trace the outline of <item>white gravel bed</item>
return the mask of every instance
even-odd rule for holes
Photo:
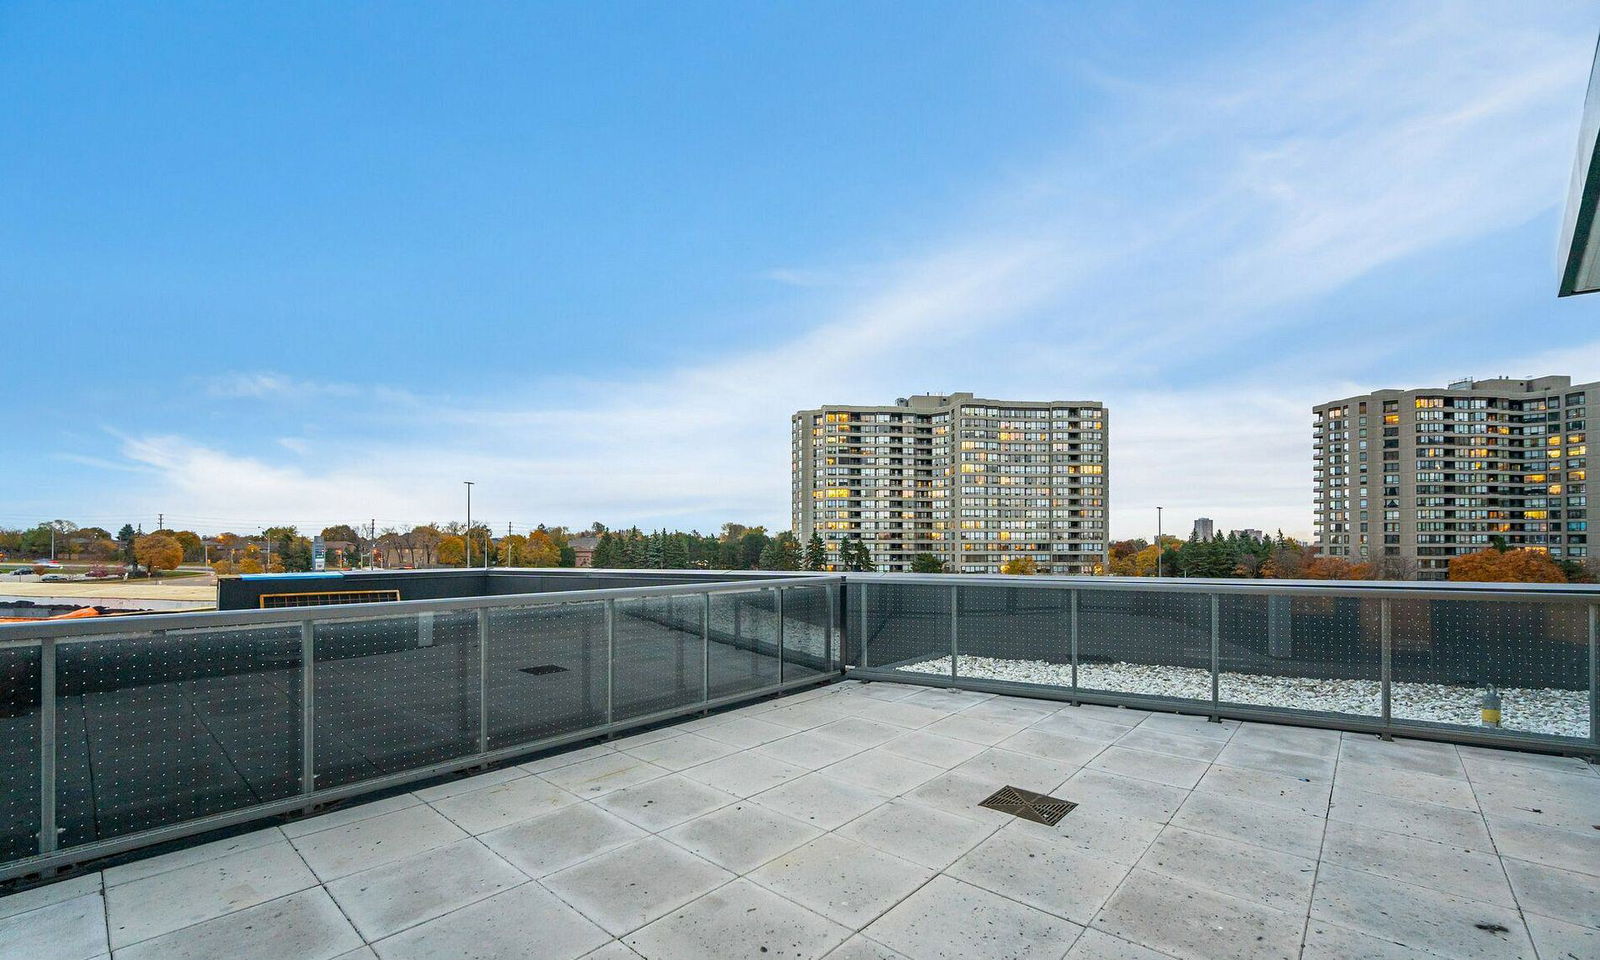
[[[1381,687],[1377,680],[1289,677],[1223,672],[1219,678],[1219,698],[1227,702],[1301,710],[1381,716]],[[1587,739],[1589,732],[1588,691],[1545,688],[1501,688],[1503,729]],[[1080,663],[1078,677],[1081,688],[1163,697],[1211,700],[1211,673],[1204,668],[1119,663]],[[1480,688],[1395,681],[1391,683],[1391,709],[1393,718],[1481,727],[1480,700],[1484,691]],[[962,677],[1066,687],[1072,683],[1071,665],[1034,660],[1015,660],[962,655],[958,664]],[[952,661],[947,656],[895,668],[904,672],[949,675]]]

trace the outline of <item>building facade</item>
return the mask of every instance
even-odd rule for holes
[[[819,532],[834,557],[845,539],[865,542],[879,571],[909,571],[917,554],[932,554],[954,572],[993,573],[1009,560],[1029,556],[1041,573],[1090,573],[1105,560],[1107,545],[1107,410],[1095,401],[1011,401],[980,399],[969,393],[912,396],[884,406],[831,405],[797,412],[792,419],[792,524],[802,542]]]
[[[1445,579],[1451,557],[1485,549],[1501,537],[1507,546],[1547,550],[1555,559],[1585,559],[1588,555],[1586,508],[1587,410],[1599,401],[1600,383],[1572,385],[1570,377],[1550,376],[1531,379],[1462,380],[1441,389],[1382,390],[1314,406],[1314,504],[1316,533],[1326,555],[1383,565],[1380,570],[1414,571],[1420,579]]]
[[[1203,517],[1195,519],[1191,535],[1191,539],[1204,540],[1211,540],[1214,534],[1214,524],[1211,518]]]

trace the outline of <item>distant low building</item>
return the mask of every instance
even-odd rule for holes
[[[1229,535],[1244,538],[1249,538],[1259,540],[1265,539],[1264,533],[1261,529],[1251,528],[1242,528],[1229,531]]]
[[[590,534],[570,537],[568,542],[574,553],[576,567],[588,567],[592,566],[593,555],[599,540],[598,536]]]

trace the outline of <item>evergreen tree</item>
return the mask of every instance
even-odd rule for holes
[[[945,563],[936,556],[929,553],[918,553],[912,559],[911,571],[915,573],[945,573]]]
[[[132,524],[124,524],[117,534],[117,540],[121,546],[121,553],[124,563],[131,565],[136,562],[133,550],[133,545],[138,536]]]
[[[688,538],[682,534],[675,533],[667,536],[662,548],[662,563],[664,569],[685,569],[689,567],[689,557]]]
[[[604,532],[599,537],[591,557],[591,567],[601,569],[614,568],[617,564],[617,549],[616,538],[609,532]]]
[[[826,569],[827,561],[827,549],[819,533],[814,531],[806,546],[804,554],[804,568],[809,571],[821,571]]]

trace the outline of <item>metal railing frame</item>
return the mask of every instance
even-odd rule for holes
[[[1212,719],[1252,720],[1453,742],[1600,757],[1600,589],[1573,585],[1194,580],[1121,578],[796,573],[664,585],[312,607],[155,614],[0,625],[0,649],[37,648],[40,652],[40,831],[37,855],[0,865],[0,880],[37,873],[277,815],[308,811],[327,803],[564,746],[832,680],[844,676],[1205,715]],[[64,849],[58,843],[56,686],[59,645],[114,641],[118,638],[288,624],[300,626],[302,755],[300,792],[294,796]],[[1442,599],[1584,603],[1588,614],[1590,735],[1587,741],[1394,719],[1391,709],[1393,600]],[[479,644],[479,721],[475,753],[341,786],[316,788],[315,630],[318,623],[475,611]],[[1381,714],[1377,717],[1307,712],[1223,701],[1220,696],[1220,602],[1228,595],[1350,597],[1377,600],[1380,612]],[[495,609],[603,603],[606,637],[606,721],[602,724],[490,750],[489,746],[488,650],[493,639],[489,614]],[[1209,701],[1122,693],[1079,686],[1080,593],[1093,590],[1189,593],[1209,596],[1211,631],[1211,696]],[[961,591],[967,587],[1067,590],[1071,686],[1026,684],[965,677],[959,671]],[[618,721],[614,714],[616,601],[675,596],[700,596],[702,671],[698,701]],[[845,664],[848,642],[865,661],[869,647],[870,590],[877,584],[947,585],[949,593],[951,673],[943,676]],[[724,696],[710,697],[711,610],[715,595],[764,593],[772,591],[779,662],[777,683]],[[791,680],[785,665],[783,599],[786,590],[823,586],[829,611],[822,662],[840,667]]]
[[[812,576],[617,588],[569,592],[387,602],[334,606],[141,615],[0,625],[0,650],[34,647],[40,650],[40,804],[37,854],[0,864],[0,881],[49,872],[120,853],[275,816],[310,811],[328,803],[561,747],[837,679],[839,673],[823,671],[794,678],[784,676],[783,595],[791,590],[825,588],[831,608],[844,578]],[[175,632],[298,624],[300,633],[301,735],[300,789],[296,795],[61,849],[59,843],[57,791],[56,655],[60,643],[115,643],[119,638],[171,636]],[[335,787],[316,787],[316,626],[321,623],[475,611],[479,646],[479,719],[474,753]],[[488,657],[493,639],[489,612],[496,609],[565,606],[603,604],[606,653],[605,723],[490,750],[489,743]],[[694,702],[618,720],[615,716],[616,605],[619,600],[702,596],[700,633],[703,659],[699,698]],[[713,698],[710,694],[710,614],[715,595],[773,594],[779,674],[777,682]],[[834,616],[830,611],[824,662],[832,663]]]
[[[1424,587],[1401,582],[1229,580],[1081,577],[960,576],[959,583],[949,583],[949,648],[952,668],[948,674],[898,670],[890,666],[855,666],[847,669],[850,677],[1064,701],[1203,715],[1214,721],[1234,719],[1370,733],[1387,740],[1400,737],[1578,756],[1600,763],[1600,587],[1580,585],[1441,583]],[[1393,600],[1399,599],[1582,603],[1587,609],[1590,735],[1587,740],[1496,728],[1473,728],[1392,716]],[[1305,711],[1228,701],[1220,698],[1221,598],[1227,596],[1349,597],[1377,601],[1379,609],[1380,715],[1374,718],[1358,714]],[[1079,685],[1079,595],[1093,591],[1184,593],[1209,597],[1211,698],[1193,699],[1112,691]],[[961,590],[968,587],[1068,590],[1070,686],[984,679],[961,675],[958,618]],[[860,650],[865,663],[870,642],[867,625],[873,585],[942,585],[957,578],[947,575],[849,574],[846,583],[859,589]]]

